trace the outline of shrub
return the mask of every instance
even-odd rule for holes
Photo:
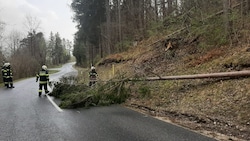
[[[151,96],[151,92],[150,88],[145,85],[141,85],[143,86],[140,86],[138,91],[140,95],[140,97],[145,98],[147,98]]]
[[[58,83],[56,83],[52,92],[51,95],[56,97],[57,98],[61,99],[60,107],[65,108],[72,108],[87,107],[91,106],[104,105],[119,104],[125,102],[125,101],[129,96],[129,89],[125,87],[125,83],[124,81],[120,82],[115,82],[111,81],[104,84],[97,84],[93,87],[89,87],[86,85],[72,84],[72,82],[68,80],[66,79],[68,78],[64,78]]]

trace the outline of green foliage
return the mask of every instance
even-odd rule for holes
[[[132,41],[126,40],[124,40],[116,44],[117,51],[120,52],[127,51],[130,46],[132,45]]]
[[[86,49],[87,51],[86,47],[87,48],[85,44],[84,46],[84,43],[80,41],[76,41],[74,45],[73,55],[75,56],[76,60],[76,65],[79,66],[83,66],[87,64],[87,59],[86,55],[87,53]]]
[[[248,53],[244,53],[239,54],[234,54],[229,57],[225,58],[222,63],[221,61],[220,63],[223,64],[224,68],[234,70],[242,70],[242,69],[250,67],[250,54]]]
[[[71,42],[69,40],[61,39],[61,38],[58,32],[54,35],[51,31],[50,35],[49,40],[47,47],[47,51],[46,62],[47,65],[57,65],[65,63],[69,61],[71,56],[70,55],[67,49],[71,48]]]
[[[73,55],[75,56],[77,61],[77,65],[83,66],[90,58],[88,58],[87,59],[89,51],[88,53],[86,49],[87,44],[91,44],[92,46],[90,47],[98,48],[100,43],[101,32],[100,28],[101,24],[105,21],[105,1],[103,0],[73,0],[72,4],[71,5],[72,10],[75,12],[74,20],[78,25],[77,24],[78,32],[76,33],[75,40],[74,51]]]
[[[163,28],[163,23],[161,22],[152,21],[149,27],[149,30],[148,28],[146,32],[148,37],[153,36],[159,34],[159,32],[162,32],[164,27]]]
[[[147,98],[151,97],[151,92],[150,87],[149,87],[146,85],[141,85],[138,90],[138,93],[141,95],[139,96],[143,98]]]
[[[60,79],[62,80],[59,83],[55,84],[55,86],[51,94],[57,98],[61,99],[60,107],[65,108],[70,108],[87,107],[91,106],[102,105],[119,104],[125,102],[125,101],[129,96],[129,89],[125,87],[125,82],[108,82],[105,84],[99,85],[97,84],[93,87],[89,87],[86,85],[80,85],[71,81],[75,79],[65,77],[67,78]]]
[[[93,64],[99,63],[97,62],[101,60],[101,56],[100,55],[96,55],[96,56],[93,61]]]
[[[224,23],[221,19],[221,17],[215,17],[217,18],[213,18],[205,22],[201,22],[197,21],[192,23],[194,25],[189,29],[190,31],[188,34],[187,38],[193,38],[199,36],[199,42],[198,47],[205,49],[212,47],[210,46],[214,47],[223,45],[228,44],[228,40],[229,41],[226,34],[225,35],[225,30]]]

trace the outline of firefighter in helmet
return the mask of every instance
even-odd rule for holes
[[[14,88],[13,83],[13,75],[10,63],[4,63],[3,67],[2,68],[2,73],[4,85],[7,87],[5,88]]]
[[[95,84],[97,80],[97,74],[96,70],[94,66],[91,66],[91,69],[89,73],[89,86],[91,86]]]
[[[41,96],[42,92],[42,91],[43,86],[46,94],[49,93],[47,85],[49,81],[49,76],[47,68],[47,66],[43,65],[41,70],[36,76],[36,81],[37,83],[39,79],[39,97]]]

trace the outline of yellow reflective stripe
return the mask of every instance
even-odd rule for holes
[[[48,74],[41,74],[38,76],[42,77],[40,76],[44,76],[48,77],[50,75]]]

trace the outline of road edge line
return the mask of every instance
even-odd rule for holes
[[[48,99],[52,104],[59,112],[63,112],[63,111],[50,97],[50,96],[46,94],[46,95]]]

